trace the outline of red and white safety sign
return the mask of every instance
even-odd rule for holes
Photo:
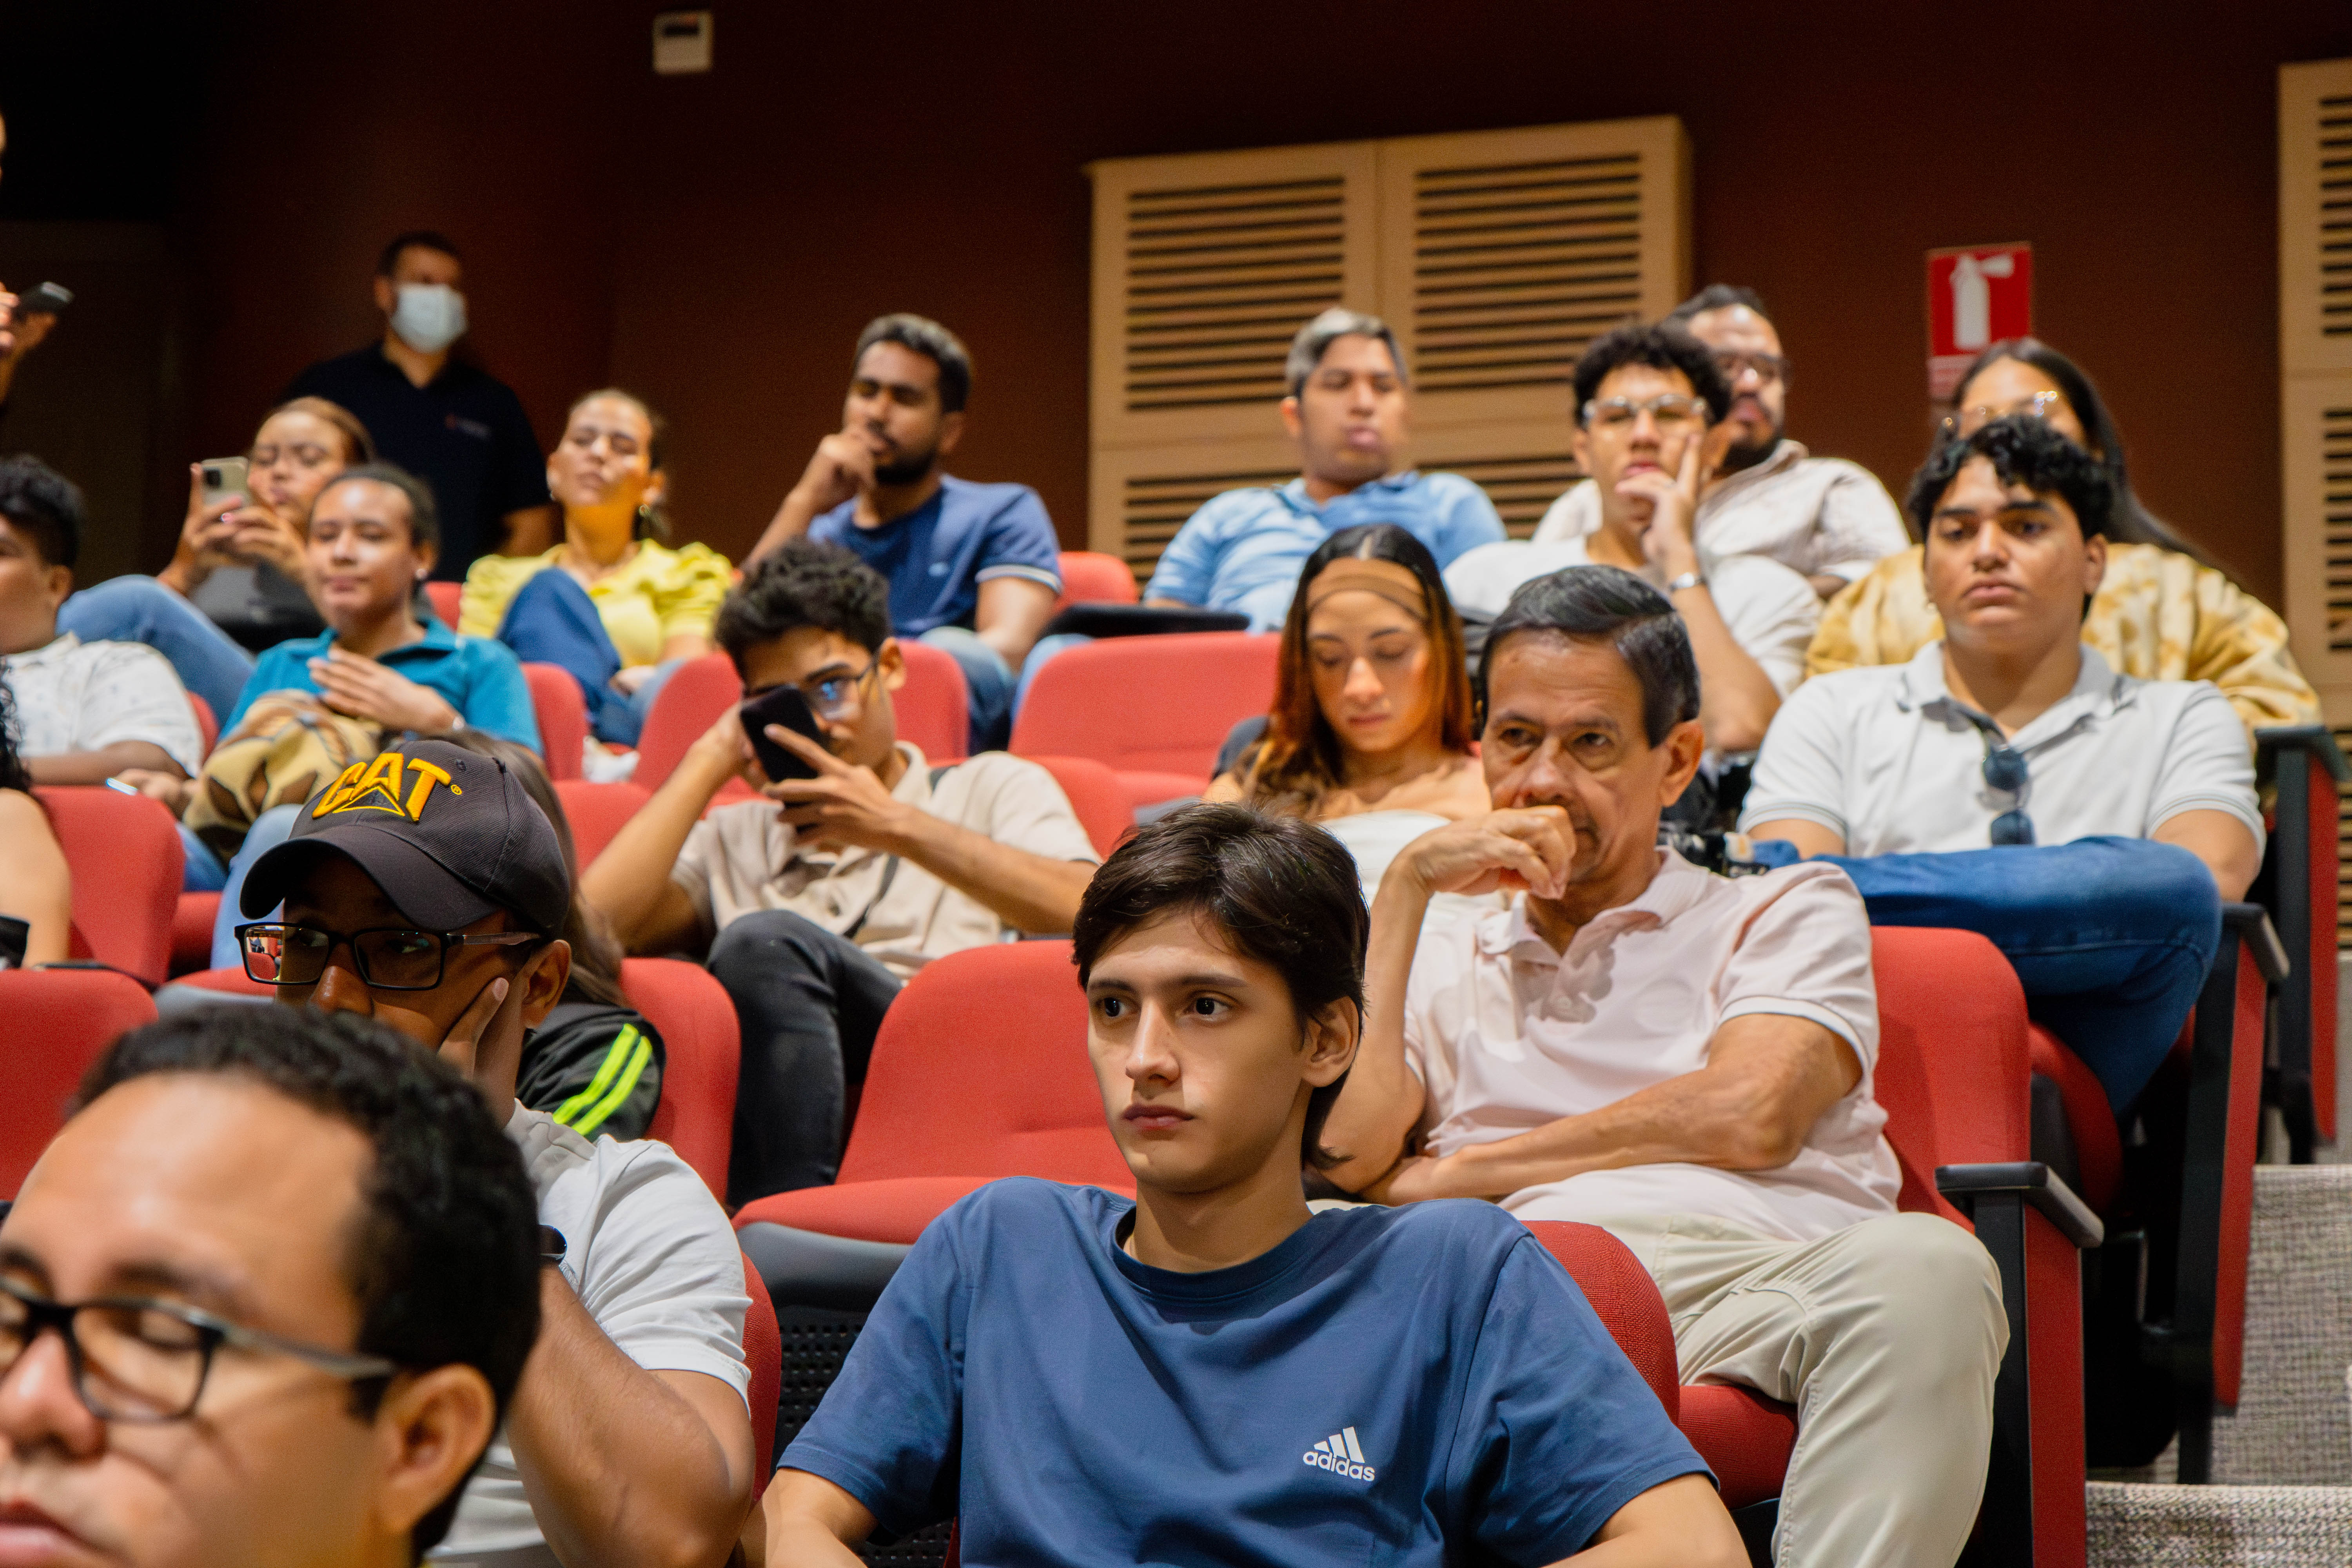
[[[1927,293],[1928,336],[1928,381],[1931,399],[1940,404],[1952,398],[1960,374],[1979,351],[1993,342],[2032,333],[2032,247],[2027,243],[1933,249],[1927,253]]]

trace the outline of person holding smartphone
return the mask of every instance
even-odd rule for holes
[[[630,952],[703,956],[733,1001],[742,1028],[729,1203],[832,1181],[839,1164],[846,1084],[861,1080],[881,1018],[906,979],[929,960],[1016,935],[1067,932],[1099,858],[1052,774],[1034,763],[997,752],[938,767],[897,734],[891,694],[906,679],[883,578],[844,547],[796,538],[761,557],[720,606],[714,632],[740,673],[750,701],[722,715],[582,877],[582,894],[611,921]],[[703,813],[721,786],[740,773],[761,784],[764,798]],[[758,731],[768,766],[794,776],[780,778],[757,765],[746,723]]]

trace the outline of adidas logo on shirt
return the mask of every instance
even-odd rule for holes
[[[1351,1426],[1315,1445],[1302,1455],[1304,1463],[1354,1479],[1372,1481],[1376,1474],[1374,1468],[1366,1462],[1358,1442],[1356,1429]]]

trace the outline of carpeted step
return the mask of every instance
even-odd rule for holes
[[[2137,1485],[2093,1482],[2087,1492],[2089,1568],[2342,1568],[2352,1557],[2352,1488]]]
[[[2213,1423],[2215,1480],[2261,1486],[2352,1485],[2352,1405],[2347,1405],[2345,1373],[2352,1364],[2352,1165],[2257,1167],[2248,1273],[2246,1341],[2241,1402],[2236,1415]]]

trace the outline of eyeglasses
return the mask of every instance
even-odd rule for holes
[[[1727,351],[1715,353],[1716,363],[1727,382],[1737,384],[1743,373],[1753,371],[1761,385],[1769,385],[1785,379],[1790,373],[1790,362],[1784,356],[1762,353],[1746,353]]]
[[[813,711],[819,716],[830,720],[840,720],[856,710],[860,702],[859,688],[878,667],[878,654],[870,658],[865,668],[853,674],[835,674],[810,682],[800,683],[799,688]],[[745,690],[745,698],[755,698],[779,689],[776,684]]]
[[[1617,433],[1630,428],[1641,414],[1648,413],[1660,434],[1680,434],[1688,425],[1705,422],[1705,405],[1698,400],[1678,395],[1664,394],[1643,401],[1622,396],[1587,401],[1582,411],[1588,422]]]
[[[234,927],[247,976],[257,983],[274,985],[315,984],[321,977],[335,947],[349,943],[361,978],[371,987],[385,990],[431,990],[441,984],[447,950],[453,947],[520,945],[547,940],[531,932],[442,933],[396,928],[375,928],[344,934],[299,924],[256,923]]]
[[[1997,408],[1988,405],[1979,405],[1957,411],[1941,421],[1940,428],[1944,437],[1970,437],[1998,417],[2021,416],[2037,420],[2046,419],[2052,408],[2066,405],[2063,395],[2054,391],[2045,391]]]
[[[1979,724],[1987,747],[1981,772],[1985,784],[1993,790],[2017,798],[2030,780],[2025,757],[1990,729]],[[1990,838],[1993,846],[2031,846],[2036,842],[2033,824],[2021,804],[1996,816],[1990,825]]]
[[[64,1340],[76,1394],[94,1416],[112,1422],[164,1423],[190,1418],[203,1392],[215,1353],[222,1345],[293,1357],[341,1379],[354,1380],[393,1376],[400,1367],[380,1357],[335,1351],[236,1324],[193,1307],[145,1299],[102,1299],[69,1304],[48,1300],[0,1281],[0,1379],[4,1379],[41,1332],[55,1329]]]

